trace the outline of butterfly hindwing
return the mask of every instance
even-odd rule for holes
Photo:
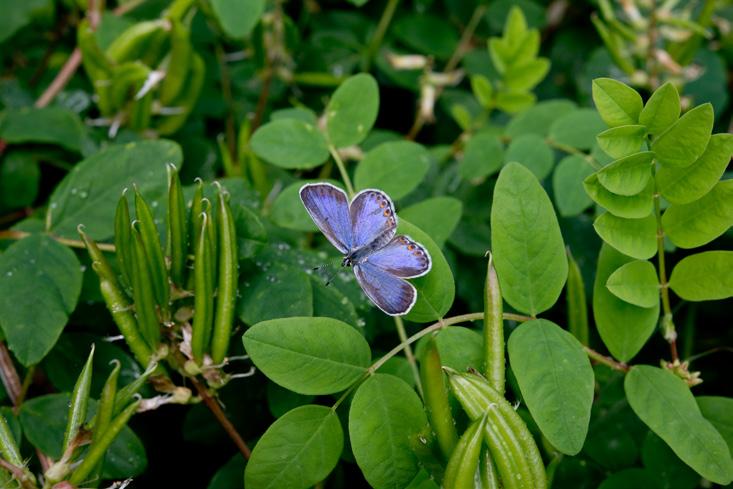
[[[403,278],[412,278],[424,275],[430,271],[431,267],[431,258],[427,250],[421,245],[413,240],[408,236],[402,235],[394,237],[387,245],[368,256],[367,261],[373,265],[393,275]]]
[[[382,246],[390,241],[396,233],[397,219],[391,199],[382,190],[366,189],[358,193],[351,202],[350,209],[350,215],[352,223],[353,235],[352,249],[356,250],[369,245],[376,245],[375,249]]]
[[[343,254],[348,253],[353,247],[352,221],[349,212],[349,205],[347,196],[344,191],[328,183],[305,184],[300,190],[300,197],[307,211],[317,226],[330,242]]]
[[[412,284],[384,270],[368,261],[353,266],[355,274],[362,289],[372,302],[380,308],[385,313],[393,316],[405,314],[410,311],[416,300],[417,296],[416,290]]]

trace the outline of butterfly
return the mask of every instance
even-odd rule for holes
[[[428,273],[432,266],[430,254],[424,247],[406,235],[396,235],[397,219],[391,199],[382,190],[366,189],[356,194],[350,203],[344,191],[328,183],[305,184],[300,190],[300,197],[307,211],[319,229],[337,250],[344,255],[341,266],[353,268],[357,281],[368,298],[386,314],[394,316],[407,314],[416,303],[417,293],[415,287],[404,279],[419,277]]]

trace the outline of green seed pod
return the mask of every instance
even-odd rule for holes
[[[142,21],[132,25],[124,31],[110,44],[106,50],[106,54],[113,62],[120,63],[142,59],[150,56],[150,51],[157,49],[160,35],[167,36],[167,31],[169,27],[169,22],[164,19]]]
[[[135,131],[142,131],[150,127],[153,110],[154,91],[149,91],[140,98],[135,97],[134,99],[129,102],[129,117],[128,124],[130,128]],[[143,87],[144,82],[136,86],[136,94]]]
[[[238,277],[238,257],[235,225],[231,210],[220,187],[218,197],[217,217],[218,243],[218,283],[215,322],[214,326],[211,353],[213,361],[217,364],[223,361],[228,351],[235,311]]]
[[[119,433],[127,424],[129,420],[139,407],[140,401],[136,401],[123,410],[119,415],[112,420],[107,429],[101,435],[98,439],[93,441],[82,462],[76,468],[69,479],[70,484],[78,485],[87,480],[89,476],[96,466],[102,459],[107,450]]]
[[[95,348],[93,344],[91,350],[83,368],[77,380],[72,393],[68,420],[64,435],[63,446],[63,454],[70,454],[74,447],[72,445],[86,419],[92,375],[92,365]]]
[[[208,348],[211,338],[214,302],[213,304],[213,283],[211,279],[211,264],[212,258],[211,241],[208,236],[209,231],[208,216],[203,214],[201,224],[201,230],[199,234],[199,241],[196,248],[194,266],[194,315],[192,327],[192,336],[191,345],[194,358],[200,365]]]
[[[1,413],[0,415],[0,453],[5,460],[16,467],[22,467],[25,466],[15,439],[5,418]]]
[[[115,416],[124,410],[152,375],[161,372],[161,367],[155,363],[151,363],[143,373],[130,383],[118,389],[117,394],[116,392],[113,414]]]
[[[459,440],[450,458],[446,469],[442,487],[446,489],[474,489],[476,486],[475,481],[480,459],[486,416],[473,422]]]
[[[132,101],[132,97],[136,94],[144,84],[151,72],[150,68],[141,62],[137,61],[123,63],[114,67],[112,73],[109,88],[110,103],[115,112],[119,111],[126,107],[129,112],[129,106]]]
[[[483,448],[480,456],[479,475],[481,486],[480,484],[481,489],[500,489],[501,485],[498,473],[495,465],[491,457],[491,454],[489,448]]]
[[[139,222],[135,221],[131,226],[133,257],[132,277],[133,295],[136,313],[141,332],[147,343],[153,350],[157,348],[160,337],[159,321],[155,309],[155,297],[152,283],[154,279],[149,267],[149,262],[141,234],[138,228]]]
[[[569,331],[584,345],[588,346],[589,336],[587,305],[585,291],[585,286],[579,266],[568,249],[567,251],[568,261],[568,275],[566,293],[568,321]]]
[[[495,462],[504,489],[533,489],[532,480],[521,478],[530,472],[521,454],[517,455],[513,450],[511,445],[506,438],[506,433],[501,432],[496,425],[492,424],[493,419],[487,416],[488,420],[484,428],[484,433],[492,458]]]
[[[147,258],[156,302],[161,309],[164,320],[168,318],[169,302],[169,281],[159,234],[149,207],[140,193],[135,187],[135,207],[140,234]]]
[[[216,210],[211,202],[206,197],[203,199],[204,211],[207,217],[206,222],[206,234],[212,252],[210,256],[210,271],[211,289],[213,290],[216,283],[218,271],[217,267],[218,249],[218,240],[217,223],[215,219]]]
[[[493,263],[493,256],[489,254],[484,292],[484,349],[485,374],[489,382],[496,391],[503,395],[505,387],[505,360],[504,351],[505,347],[503,327],[503,309],[501,291],[497,275]]]
[[[190,37],[190,30],[179,20],[171,20],[171,27],[170,38],[171,48],[170,53],[164,62],[166,64],[165,71],[165,76],[161,83],[159,91],[159,100],[162,105],[166,106],[173,102],[182,90],[185,85],[190,68],[193,49]]]
[[[97,104],[102,115],[109,116],[114,112],[110,101],[109,88],[112,77],[113,63],[106,55],[99,45],[96,38],[95,32],[92,28],[88,19],[83,19],[79,24],[77,32],[77,44],[82,54],[82,60],[85,71],[91,80],[98,98]]]
[[[157,132],[161,135],[169,135],[174,133],[182,127],[193,109],[197,101],[204,82],[206,69],[204,60],[198,54],[194,52],[191,58],[190,69],[186,77],[186,83],[176,98],[172,101],[170,105],[178,109],[177,113],[160,117],[156,127]]]
[[[435,433],[442,452],[446,458],[450,457],[458,440],[455,424],[451,411],[448,396],[448,392],[441,364],[440,357],[435,340],[431,338],[421,359],[420,372],[421,383],[423,387],[424,399],[430,424]]]
[[[501,479],[506,487],[510,487],[509,479],[513,479],[516,483],[516,487],[521,487],[529,489],[535,489],[534,475],[524,452],[519,436],[509,424],[505,417],[500,413],[496,404],[491,404],[487,412],[487,425],[491,425],[492,430],[498,435],[502,443],[502,451],[508,454],[512,464],[508,471],[503,471],[501,466],[498,466],[498,471]],[[489,442],[489,447],[491,451],[492,458],[498,461],[495,451]]]
[[[102,390],[96,415],[92,423],[92,427],[93,431],[92,440],[98,440],[107,429],[111,422],[114,414],[115,400],[117,389],[117,383],[121,366],[119,360],[114,360],[115,366],[106,381]],[[104,454],[101,460],[94,469],[91,483],[94,487],[98,487],[98,482],[101,477],[104,460]]]
[[[132,264],[131,253],[131,247],[130,226],[131,222],[127,198],[124,191],[116,207],[115,220],[115,245],[117,261],[121,276],[125,285],[131,286],[131,275],[130,268]]]
[[[184,284],[184,273],[186,261],[186,254],[188,234],[186,208],[182,189],[177,169],[174,165],[168,164],[168,209],[167,232],[167,254],[170,260],[170,273],[173,283],[178,287],[182,288]]]
[[[132,308],[127,296],[122,290],[117,279],[116,275],[94,241],[89,238],[83,230],[83,226],[79,226],[78,231],[87,249],[92,260],[92,267],[100,279],[100,290],[108,309],[120,331],[135,357],[141,364],[146,365],[150,362],[151,350],[142,338],[138,324],[132,312]]]
[[[493,406],[510,428],[519,444],[532,476],[533,488],[542,489],[547,488],[547,483],[544,465],[539,450],[535,441],[524,422],[505,398],[490,386],[486,380],[476,374],[460,374],[447,368],[449,386],[471,419],[477,419],[487,412]],[[493,422],[490,416],[487,425]],[[494,455],[497,466],[500,464]]]

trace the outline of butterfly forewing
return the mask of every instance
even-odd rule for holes
[[[366,259],[370,264],[398,277],[405,278],[419,277],[428,273],[431,268],[431,259],[427,250],[421,245],[417,243],[408,236],[400,235],[395,237],[385,246],[369,255]]]
[[[380,248],[389,242],[394,236],[396,232],[397,220],[392,202],[384,192],[378,190],[368,189],[358,193],[352,201],[350,207],[350,217],[352,222],[353,250],[357,250],[366,246]]]
[[[346,254],[353,248],[352,220],[350,216],[348,199],[344,191],[330,184],[324,183],[307,184],[300,188],[300,197],[307,211],[317,226],[326,237],[341,253]]]
[[[390,315],[403,315],[410,311],[416,300],[417,293],[414,287],[406,281],[391,274],[368,261],[353,266],[355,274],[363,290],[370,300],[384,312]]]

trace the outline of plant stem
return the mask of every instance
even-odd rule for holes
[[[362,71],[368,72],[371,64],[375,56],[377,55],[382,42],[400,0],[388,0],[387,5],[386,5],[370,43],[367,48],[362,65]]]
[[[586,346],[582,346],[588,356],[593,360],[597,362],[605,365],[615,370],[623,372],[628,372],[629,367],[626,363],[618,362],[612,358],[601,354],[594,350]]]
[[[80,65],[82,60],[81,50],[76,47],[54,79],[36,101],[34,106],[38,108],[46,107],[58,94],[63,89],[73,76]],[[113,10],[113,14],[119,16],[124,14],[136,8],[145,2],[145,0],[134,0],[129,2],[124,3]],[[99,13],[91,13],[90,20],[95,27],[100,16]],[[93,4],[90,0],[90,12],[92,9]]]
[[[235,444],[245,459],[249,460],[252,452],[234,426],[228,418],[216,400],[212,397],[204,386],[194,378],[190,379],[202,400],[211,411],[226,432]]]
[[[649,80],[650,88],[652,91],[659,87],[659,78],[658,74],[659,68],[659,64],[656,59],[657,25],[656,0],[651,0],[651,5],[648,18],[649,22],[647,29],[647,44],[648,42],[646,61],[647,65],[646,68],[649,75]]]
[[[30,481],[28,479],[26,475],[22,469],[0,458],[0,467],[10,473],[20,484],[22,489],[37,489],[37,486]]]
[[[658,267],[660,290],[663,312],[662,323],[664,338],[669,342],[672,359],[673,362],[679,360],[676,343],[677,335],[673,319],[673,315],[670,302],[669,293],[669,286],[667,278],[666,269],[664,245],[664,232],[662,224],[661,215],[660,194],[655,188],[654,201],[654,205],[657,228],[657,247]]]
[[[474,32],[485,12],[487,7],[485,4],[480,4],[475,8],[473,13],[461,36],[459,43],[443,69],[443,73],[446,74],[454,70],[458,65],[464,55],[467,51],[472,39]],[[414,140],[417,136],[427,120],[418,106],[415,116],[413,124],[405,138],[409,140]],[[437,86],[434,97],[436,102],[442,93],[444,86]]]
[[[229,153],[231,161],[236,165],[237,159],[236,139],[235,126],[235,106],[232,93],[231,79],[228,67],[225,60],[224,49],[218,41],[215,45],[215,51],[220,70],[221,80],[221,88],[223,97],[227,108],[227,112],[225,122],[225,127],[226,147]]]
[[[346,188],[349,198],[353,198],[355,191],[347,171],[343,162],[337,150],[333,145],[329,145],[329,151],[339,170],[341,176]]]
[[[570,154],[582,157],[594,170],[598,170],[602,168],[602,167],[591,155],[586,153],[571,146],[559,143],[549,138],[545,138],[545,143],[549,146],[564,152]]]
[[[0,230],[0,239],[20,240],[32,235],[32,233],[14,230]],[[51,234],[48,234],[49,237],[60,243],[73,248],[85,249],[85,245],[82,241],[55,236]],[[101,251],[115,252],[115,246],[112,244],[98,243],[97,245]]]
[[[406,343],[407,337],[403,321],[400,316],[394,316],[394,320],[401,344],[405,344],[404,350],[406,358],[411,368],[415,381],[418,392],[422,398],[423,396],[423,391],[419,372],[413,351],[409,343]]]

